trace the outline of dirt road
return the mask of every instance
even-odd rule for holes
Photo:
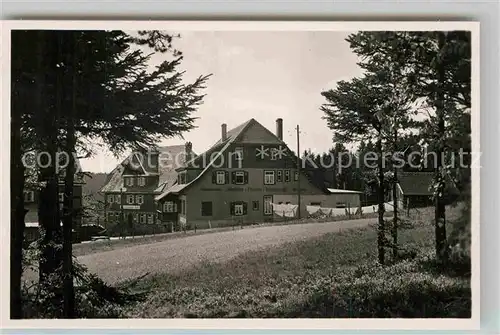
[[[203,261],[216,262],[226,261],[242,253],[280,245],[289,242],[304,240],[344,229],[363,227],[376,222],[376,219],[364,219],[324,223],[302,224],[263,227],[238,230],[180,238],[149,244],[139,245],[77,257],[79,261],[86,265],[90,270],[109,283],[115,283],[140,276],[146,273],[154,274],[159,273],[173,273],[184,270]]]

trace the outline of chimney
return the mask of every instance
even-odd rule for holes
[[[282,118],[278,118],[277,120],[276,118],[276,136],[280,139],[278,140],[283,140],[283,120]]]
[[[223,142],[227,140],[227,126],[225,123],[221,125],[221,141]]]
[[[185,145],[185,153],[186,157],[185,161],[187,162],[191,160],[192,156],[192,143],[190,142],[186,142]]]

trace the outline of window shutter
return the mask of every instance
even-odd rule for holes
[[[236,175],[235,171],[232,171],[231,174],[231,184],[235,184],[236,179]]]
[[[227,171],[225,171],[225,176],[224,180],[225,184],[228,184],[229,182],[229,172]]]
[[[212,174],[212,183],[215,184],[217,183],[216,171],[213,171]]]
[[[234,202],[230,202],[230,214],[233,215],[235,214],[234,206]]]
[[[243,204],[243,215],[246,215],[247,213],[247,203],[245,202],[241,203]]]
[[[244,171],[244,184],[248,184],[248,171]]]

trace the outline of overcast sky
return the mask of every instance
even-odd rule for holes
[[[183,52],[184,58],[181,68],[186,71],[186,81],[191,81],[199,75],[213,74],[207,83],[205,100],[196,113],[196,129],[184,134],[184,139],[174,138],[162,141],[161,145],[176,145],[191,141],[195,152],[200,154],[218,140],[221,134],[220,125],[225,122],[230,129],[253,117],[274,133],[276,118],[283,117],[284,140],[293,151],[296,147],[295,125],[299,124],[301,131],[301,151],[309,148],[314,151],[324,152],[332,146],[332,132],[327,126],[319,107],[324,101],[320,91],[335,87],[335,83],[340,80],[346,80],[361,75],[361,70],[357,65],[358,59],[350,50],[345,39],[349,33],[341,32],[181,32],[181,39],[175,40],[174,46]],[[84,171],[101,172],[109,172],[120,162],[108,152],[100,149],[99,154],[80,162]],[[152,65],[162,62],[164,55],[154,55],[152,61]]]

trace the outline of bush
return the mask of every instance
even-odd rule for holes
[[[74,259],[73,262],[73,273],[75,289],[75,305],[76,309],[75,313],[77,318],[115,318],[123,316],[123,307],[145,300],[146,294],[141,292],[135,293],[131,293],[129,289],[118,287],[111,287],[96,276],[88,272],[88,270]],[[59,269],[42,283],[38,281],[30,282],[25,281],[22,290],[22,301],[24,318],[63,318],[63,276],[62,269]],[[38,248],[37,243],[33,243],[24,252],[23,263],[25,271],[36,273],[40,255]]]

